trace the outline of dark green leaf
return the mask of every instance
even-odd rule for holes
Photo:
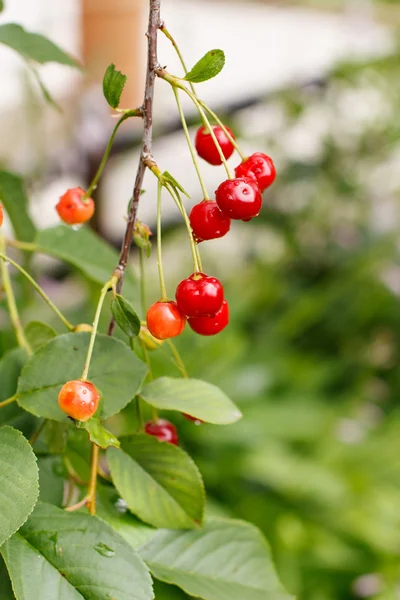
[[[212,78],[219,74],[225,64],[225,55],[223,51],[219,49],[214,49],[206,53],[194,66],[187,74],[184,79],[194,83],[199,83]]]
[[[11,581],[5,564],[3,559],[0,554],[0,596],[1,600],[15,600],[14,594],[12,590]]]
[[[156,527],[181,528],[193,528],[202,523],[205,499],[203,485],[200,473],[191,458],[181,449],[165,442],[160,442],[154,437],[146,435],[137,435],[121,442],[121,450],[109,449],[107,453],[112,479],[118,491],[132,512],[144,521]]]
[[[159,409],[174,410],[180,411],[207,422],[217,424],[229,424],[238,421],[242,416],[239,410],[219,387],[197,379],[182,379],[167,377],[161,377],[144,386],[140,395],[145,401]]]
[[[18,380],[22,369],[28,360],[28,356],[25,350],[20,348],[15,348],[4,355],[0,362],[0,401],[3,401],[13,396],[17,390]],[[11,421],[21,415],[22,411],[16,402],[13,403],[0,409],[0,422],[4,424]]]
[[[46,451],[51,454],[60,454],[64,452],[66,445],[67,436],[68,432],[69,424],[65,422],[60,423],[55,421],[48,420],[45,427],[43,436],[45,440],[46,444]]]
[[[15,234],[18,240],[28,242],[32,242],[35,236],[36,230],[29,214],[28,200],[25,193],[24,184],[22,178],[13,173],[5,171],[0,171],[0,200],[4,205],[6,211],[12,223]]]
[[[20,25],[13,23],[0,25],[0,42],[8,46],[26,58],[42,64],[50,62],[54,62],[74,67],[81,68],[78,62],[51,41],[43,36],[39,34],[28,32]]]
[[[151,580],[147,568],[130,545],[101,520],[86,514],[67,512],[49,504],[39,504],[27,523],[21,530],[5,543],[1,550],[9,571],[18,600],[112,600],[152,600],[153,596]]]
[[[106,99],[108,103],[111,107],[115,109],[119,106],[121,95],[123,91],[127,78],[127,76],[123,74],[115,68],[115,64],[110,64],[105,73],[103,80],[103,92]]]
[[[80,378],[88,347],[90,334],[85,332],[64,334],[55,338],[39,349],[31,358],[22,371],[18,387],[18,403],[26,410],[36,415],[58,421],[67,421],[67,416],[59,409],[57,400],[59,391],[65,382]],[[117,413],[136,395],[149,368],[120,340],[100,334],[96,338],[89,374],[90,381],[94,383],[102,395],[102,402],[98,412],[100,418],[105,418]]]
[[[30,321],[25,328],[25,333],[26,337],[32,348],[35,351],[43,345],[52,339],[57,336],[56,331],[51,327],[44,323],[37,321]]]
[[[189,198],[190,198],[190,196],[181,185],[169,172],[165,171],[166,172],[162,173],[162,177],[167,181],[172,184],[173,187],[176,188]]]
[[[8,426],[0,427],[0,481],[1,499],[0,522],[0,545],[21,527],[35,506],[39,494],[38,479],[38,470],[35,456],[29,443],[24,437],[21,432]]]
[[[103,449],[107,449],[108,447],[113,446],[118,448],[120,445],[119,440],[112,433],[107,430],[101,425],[100,421],[97,417],[93,417],[86,422],[81,422],[77,423],[78,427],[83,429],[88,432],[90,441],[94,443]]]
[[[35,240],[41,252],[51,255],[73,265],[84,273],[86,277],[102,285],[109,279],[118,262],[118,253],[99,236],[87,227],[83,227],[76,231],[66,225],[60,225],[39,232]],[[135,301],[138,294],[137,286],[131,271],[127,268],[124,279],[124,289],[126,294]]]
[[[292,597],[286,593],[277,577],[269,549],[261,533],[253,526],[244,522],[214,518],[207,521],[202,529],[193,531],[160,531],[144,546],[139,551],[155,577],[163,581],[177,585],[193,596],[209,600],[288,600]]]
[[[42,502],[47,502],[61,507],[64,491],[64,470],[62,460],[62,458],[58,456],[44,456],[38,458],[39,476],[39,486],[40,490],[39,499]]]
[[[136,337],[140,331],[140,320],[131,303],[122,296],[117,294],[112,301],[111,308],[112,313],[116,322],[125,334],[129,337]]]
[[[98,486],[97,509],[96,515],[105,521],[131,545],[135,549],[147,542],[154,534],[156,530],[140,521],[133,515],[129,511],[125,501],[121,499],[119,495],[113,487]]]

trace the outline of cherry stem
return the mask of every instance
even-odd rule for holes
[[[124,111],[124,113],[118,121],[113,130],[108,142],[100,164],[94,177],[83,197],[85,199],[89,198],[92,194],[96,188],[99,180],[109,157],[110,152],[117,132],[121,124],[126,120],[131,117],[143,117],[143,112],[141,108],[136,108],[138,109]]]
[[[2,408],[11,404],[17,400],[17,394],[14,394],[14,395],[5,400],[1,402],[0,403],[0,408]]]
[[[176,347],[173,342],[169,339],[167,339],[167,343],[172,353],[175,360],[174,362],[184,378],[188,378],[189,377],[185,366],[182,358]]]
[[[0,254],[0,258],[2,258],[0,268],[3,284],[3,286],[6,296],[8,308],[12,325],[14,329],[18,344],[20,347],[25,349],[29,356],[33,354],[32,349],[26,337],[19,314],[14,294],[8,269],[5,261],[13,263],[14,261],[9,260],[4,254]],[[0,250],[5,251],[5,241],[2,235],[0,237]]]
[[[196,156],[196,152],[191,139],[188,129],[186,120],[184,114],[179,96],[179,93],[176,87],[173,87],[173,90],[175,97],[182,125],[185,135],[192,159],[199,181],[201,188],[202,188],[203,198],[207,200],[210,198],[200,171],[199,163]]]
[[[41,434],[45,427],[47,423],[47,419],[45,419],[40,425],[37,429],[32,435],[29,440],[29,443],[33,446]]]
[[[146,287],[144,261],[144,249],[140,247],[139,251],[140,271],[140,286],[141,306],[143,315],[147,314],[146,313],[146,305],[147,307],[146,298]]]
[[[9,246],[22,250],[30,252],[34,252],[39,251],[39,247],[36,244],[27,242],[22,242],[18,240],[6,239],[6,245]]]
[[[105,297],[110,288],[114,290],[118,279],[115,275],[103,286],[101,290],[99,300],[97,306],[95,315],[87,354],[83,371],[80,379],[83,381],[87,381],[88,373],[89,369],[93,351],[95,340],[97,333],[101,312]]]
[[[55,305],[50,299],[44,291],[30,275],[27,271],[12,259],[6,255],[0,252],[0,258],[1,260],[9,263],[15,267],[31,284],[48,305],[55,313],[63,323],[70,331],[74,331],[74,325],[71,324]]]
[[[221,128],[231,143],[237,151],[242,159],[243,161],[247,158],[242,152],[238,144],[229,132],[226,127],[216,114],[199,98],[197,94],[194,86],[192,82],[188,82],[191,92],[195,95],[198,100],[200,105],[207,111]],[[164,23],[161,23],[160,29],[165,36],[169,39],[173,46],[177,54],[185,74],[185,76],[188,72],[188,70],[176,41],[166,27]]]
[[[192,253],[194,269],[194,273],[202,272],[201,260],[199,252],[198,247],[194,239],[192,230],[188,216],[182,201],[178,192],[174,187],[167,182],[165,186],[168,191],[176,204],[183,218],[188,232],[191,249]]]
[[[86,504],[88,508],[91,515],[96,515],[96,495],[97,479],[97,475],[99,463],[99,446],[92,442],[92,448],[91,465],[89,485],[88,492],[87,502]]]
[[[160,180],[158,180],[157,193],[157,258],[159,279],[160,285],[161,297],[160,301],[165,301],[168,299],[166,290],[164,277],[162,263],[162,256],[161,227],[161,208],[162,184]]]
[[[64,511],[72,512],[76,511],[85,506],[87,506],[87,504],[89,500],[88,496],[85,496],[84,498],[75,504],[70,506],[65,507]]]

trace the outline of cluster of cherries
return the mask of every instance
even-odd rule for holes
[[[189,218],[192,230],[197,243],[222,237],[229,231],[232,219],[248,221],[259,214],[262,204],[262,192],[275,181],[276,172],[272,159],[263,153],[254,153],[234,169],[236,177],[222,182],[215,193],[215,200],[203,200],[192,208]],[[148,329],[153,336],[161,340],[178,336],[182,333],[187,321],[192,330],[201,335],[215,335],[227,326],[229,319],[229,308],[224,296],[222,284],[216,278],[208,276],[203,273],[194,273],[179,284],[176,291],[176,302],[159,300],[149,308],[146,318]],[[200,127],[195,137],[195,146],[199,156],[212,165],[222,165],[222,160],[211,135],[204,127]],[[217,125],[212,128],[224,156],[227,160],[234,152],[234,146],[222,128]],[[234,139],[232,131],[227,127],[230,136]]]

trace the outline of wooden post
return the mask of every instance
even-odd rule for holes
[[[128,76],[128,80],[122,96],[121,107],[133,108],[141,103],[143,95],[145,55],[146,44],[144,38],[146,28],[147,0],[82,0],[83,18],[82,29],[83,59],[90,81],[101,82],[105,71],[108,65],[113,62],[119,70]]]

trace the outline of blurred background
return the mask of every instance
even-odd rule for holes
[[[217,79],[198,85],[198,92],[235,132],[245,152],[263,151],[273,156],[279,173],[275,185],[265,193],[263,212],[249,224],[235,222],[228,237],[200,245],[205,271],[222,279],[231,308],[231,325],[217,338],[200,338],[187,331],[176,341],[190,375],[217,383],[241,406],[244,419],[232,427],[197,426],[173,414],[183,442],[202,471],[209,494],[208,513],[244,518],[258,525],[268,537],[282,581],[301,600],[400,599],[400,301],[400,165],[400,2],[364,0],[224,1],[162,0],[162,15],[191,66],[209,49],[221,47],[227,54],[227,66]],[[146,0],[8,0],[0,22],[17,22],[46,35],[85,63],[85,75],[54,64],[39,68],[41,76],[62,109],[61,114],[44,103],[35,80],[18,57],[5,47],[0,47],[0,166],[25,175],[35,224],[42,228],[59,222],[53,207],[67,187],[87,185],[96,169],[114,123],[100,90],[104,69],[112,62],[130,78],[121,105],[133,108],[142,102],[147,6]],[[137,164],[140,124],[128,122],[116,141],[109,165],[96,194],[98,211],[92,227],[117,248],[120,243]],[[168,84],[157,80],[154,155],[162,170],[169,170],[192,195],[187,208],[202,199]],[[54,261],[40,257],[33,264],[47,290],[72,319],[91,321],[98,288]],[[165,203],[164,261],[170,295],[179,281],[191,272],[189,245],[177,211],[168,198]],[[147,174],[139,217],[155,229],[155,182]],[[182,73],[167,40],[159,39],[159,61],[173,73]],[[157,299],[158,291],[154,251],[148,266],[148,303]],[[207,186],[213,191],[224,177],[224,170],[203,164]],[[155,373],[174,373],[162,351],[151,354]],[[159,586],[156,597],[160,600],[187,598],[180,590]],[[129,431],[129,409],[111,425],[118,432]],[[25,315],[43,319],[44,309],[30,301]],[[7,345],[7,315],[1,311],[2,345]],[[194,135],[198,121],[194,110],[185,104]],[[136,250],[132,250],[132,269],[138,273]]]

